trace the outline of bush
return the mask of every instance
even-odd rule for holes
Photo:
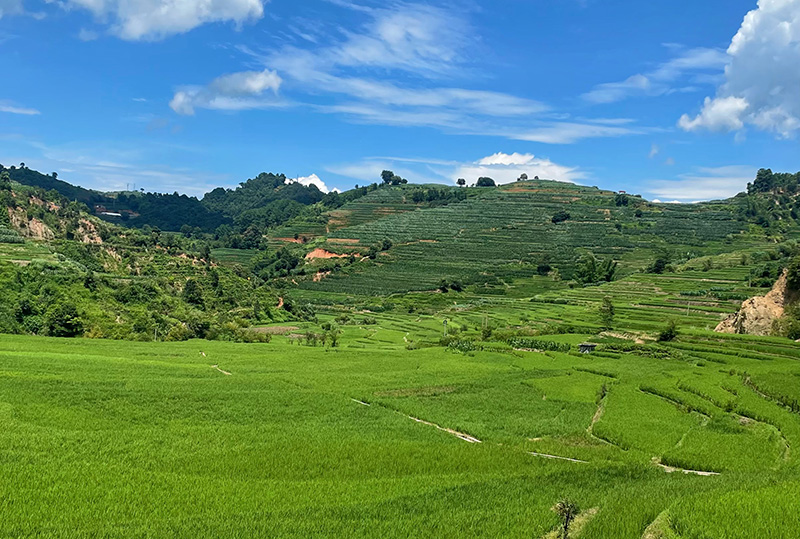
[[[665,327],[665,328],[660,331],[656,339],[660,342],[669,342],[675,340],[678,335],[678,329],[677,324],[675,320],[670,320]]]
[[[551,219],[552,223],[557,224],[568,220],[572,217],[569,213],[563,210],[560,210],[554,214]]]
[[[48,335],[56,337],[75,337],[83,334],[84,325],[79,313],[75,305],[70,303],[58,303],[51,308],[45,315],[45,328]]]

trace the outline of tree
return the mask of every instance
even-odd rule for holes
[[[590,252],[582,254],[577,263],[574,275],[574,279],[581,284],[588,284],[598,282],[598,259]]]
[[[204,244],[202,250],[201,256],[203,260],[204,260],[207,266],[210,266],[211,262],[211,252],[210,248],[208,244]]]
[[[397,175],[395,175],[393,171],[387,170],[383,170],[381,173],[381,178],[384,184],[389,185],[394,185],[407,184],[408,182],[407,180]]]
[[[56,180],[58,177],[58,173],[56,172],[52,172],[51,175],[54,180]]]
[[[568,499],[562,499],[553,507],[553,511],[555,511],[561,521],[561,539],[568,539],[570,526],[575,518],[579,514],[580,510],[579,505]]]
[[[477,181],[476,186],[479,187],[495,187],[496,185],[495,181],[492,178],[488,177],[480,177]]]
[[[384,239],[381,244],[381,250],[384,251],[388,251],[393,245],[392,241],[388,238],[384,238]]]
[[[83,322],[75,305],[71,303],[63,302],[55,305],[45,314],[45,325],[48,335],[55,337],[75,337],[83,334]]]
[[[758,171],[754,182],[748,186],[750,194],[768,192],[774,187],[775,181],[774,175],[771,169],[763,169],[763,168]]]
[[[630,200],[627,194],[621,193],[619,193],[615,195],[615,205],[618,207],[624,206],[628,206],[630,202]]]
[[[457,183],[458,186],[463,187],[466,185],[466,180],[463,178],[459,178],[456,183]]]
[[[602,281],[609,282],[613,281],[616,275],[618,263],[612,259],[604,259],[598,266],[598,270],[597,275],[598,281]]]
[[[552,223],[557,224],[569,220],[572,216],[564,210],[560,210],[555,213],[551,219]]]
[[[8,172],[4,170],[0,174],[0,190],[11,190],[11,183],[10,176]]]
[[[674,340],[678,335],[678,328],[677,323],[674,319],[670,319],[664,328],[659,333],[657,337],[657,342],[669,342]]]
[[[526,181],[528,180],[528,176],[526,173],[522,173],[517,180],[518,181]]]
[[[203,302],[202,292],[199,283],[194,279],[189,279],[186,283],[183,292],[183,297],[188,303],[200,306]]]
[[[796,291],[800,291],[800,256],[797,256],[792,259],[787,269],[787,284],[790,290]]]
[[[615,314],[615,310],[612,302],[610,296],[605,296],[603,299],[599,309],[599,314],[602,325],[607,329],[611,329],[613,324]]]

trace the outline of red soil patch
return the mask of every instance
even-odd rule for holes
[[[351,255],[345,254],[338,254],[330,252],[320,248],[317,248],[307,254],[305,257],[306,260],[321,259],[345,258]]]

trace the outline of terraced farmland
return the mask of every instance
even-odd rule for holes
[[[667,246],[679,253],[708,254],[733,250],[735,246],[751,245],[754,241],[745,237],[746,223],[736,220],[730,206],[721,203],[696,205],[649,205],[632,198],[631,206],[616,207],[613,193],[590,188],[552,182],[523,182],[502,188],[482,190],[479,195],[457,204],[399,214],[337,230],[328,236],[326,248],[338,252],[359,251],[388,237],[395,245],[369,268],[304,286],[318,290],[378,294],[435,288],[442,277],[470,278],[487,271],[500,276],[531,276],[538,262],[545,260],[567,277],[571,276],[578,253],[588,250],[599,256],[620,260],[628,270],[644,267],[657,248]],[[567,209],[571,218],[555,225],[551,220],[556,211]]]

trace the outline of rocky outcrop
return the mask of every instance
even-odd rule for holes
[[[764,336],[771,335],[774,321],[780,319],[784,314],[786,306],[794,299],[794,294],[789,291],[787,285],[787,275],[785,271],[783,275],[778,279],[772,289],[767,295],[750,298],[744,302],[738,312],[731,315],[721,322],[716,328],[715,332],[734,334],[746,334]]]

